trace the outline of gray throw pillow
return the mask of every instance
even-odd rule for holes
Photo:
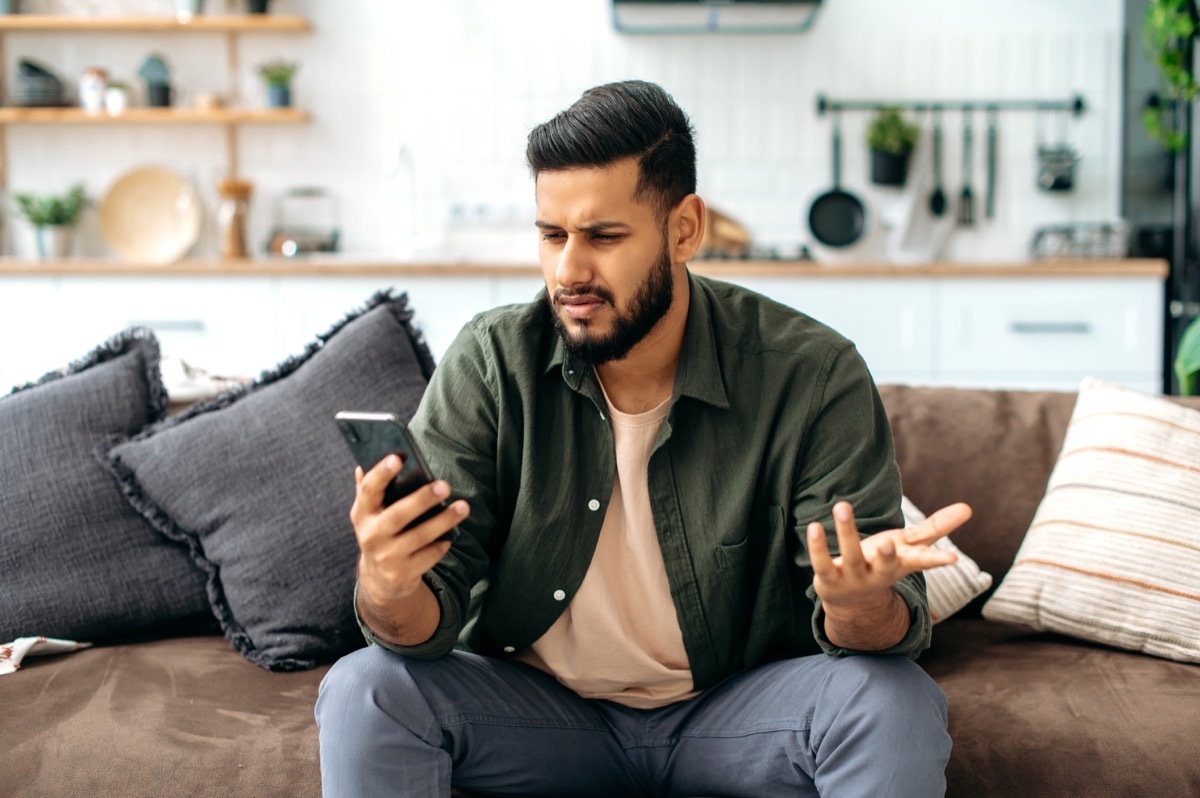
[[[158,630],[214,625],[205,599],[204,575],[193,565],[184,548],[165,539],[129,507],[103,463],[103,451],[115,436],[129,436],[163,417],[168,401],[159,376],[159,347],[151,331],[136,328],[117,335],[63,372],[52,373],[0,399],[0,643],[24,636],[47,636],[92,641],[139,637]]]
[[[354,492],[354,462],[333,419],[340,410],[389,411],[408,419],[415,412],[433,369],[432,355],[412,325],[406,296],[374,295],[364,310],[351,315],[305,351],[247,386],[239,387],[167,420],[110,449],[109,460],[132,505],[169,539],[185,544],[207,576],[208,595],[213,611],[232,646],[249,661],[272,670],[304,670],[363,645],[351,603],[358,550],[348,515]]]

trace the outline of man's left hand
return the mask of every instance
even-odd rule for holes
[[[923,523],[907,528],[884,531],[861,539],[858,533],[851,504],[843,501],[834,505],[833,514],[840,553],[837,557],[830,554],[824,527],[817,521],[807,527],[809,556],[814,573],[813,585],[825,611],[827,633],[833,643],[853,648],[883,649],[898,630],[901,638],[907,629],[907,616],[902,600],[891,588],[908,574],[953,563],[957,558],[953,552],[931,547],[933,543],[949,534],[971,518],[971,507],[961,502],[933,512]]]

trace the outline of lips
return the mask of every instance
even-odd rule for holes
[[[563,295],[558,298],[559,304],[567,315],[574,319],[586,319],[590,318],[600,311],[606,303],[602,298],[593,294],[582,294],[569,296]]]

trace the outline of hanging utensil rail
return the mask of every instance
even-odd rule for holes
[[[878,111],[888,108],[897,108],[915,111],[957,111],[968,112],[976,110],[997,111],[1070,111],[1077,117],[1083,114],[1086,107],[1083,96],[1078,94],[1064,101],[1027,99],[983,100],[886,101],[878,100],[833,100],[822,94],[817,96],[817,112],[820,117],[831,111]]]

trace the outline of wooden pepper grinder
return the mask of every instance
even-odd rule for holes
[[[230,178],[218,181],[218,192],[221,200],[218,209],[219,253],[221,258],[244,258],[248,256],[247,241],[247,232],[249,209],[249,199],[252,193],[253,183],[243,180]]]

